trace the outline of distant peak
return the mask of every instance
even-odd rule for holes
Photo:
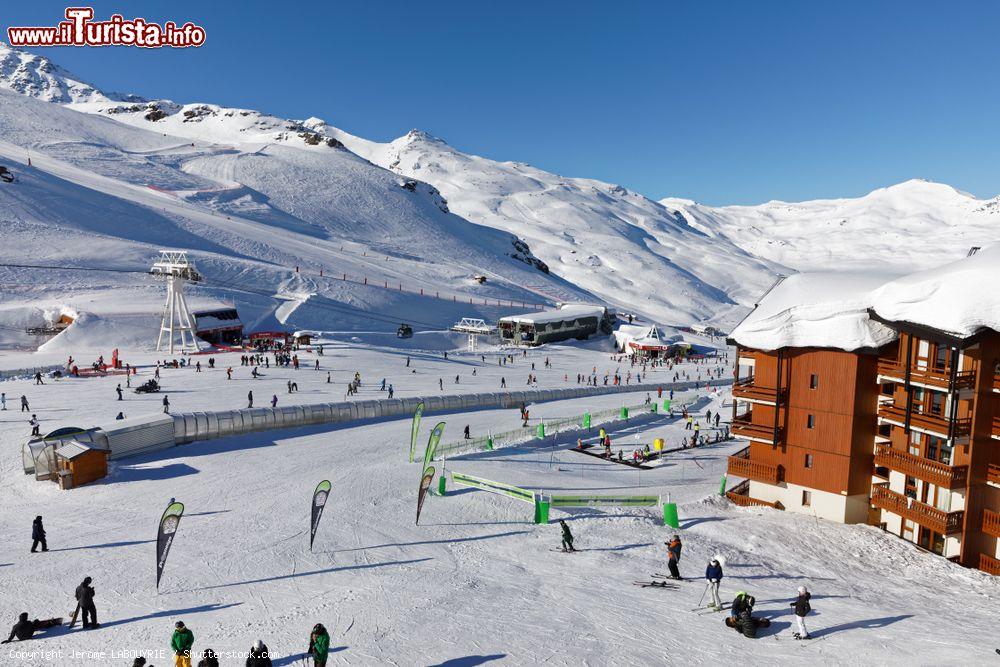
[[[405,141],[409,143],[422,142],[444,144],[445,142],[441,139],[430,134],[422,130],[416,129],[411,129],[404,137]]]
[[[56,103],[123,101],[137,99],[132,96],[104,93],[90,83],[84,81],[52,62],[48,58],[13,47],[6,43],[0,41],[0,88],[11,90],[26,96]]]
[[[913,178],[902,182],[872,191],[871,195],[882,193],[900,194],[904,195],[926,193],[934,193],[950,195],[955,194],[969,198],[976,198],[972,194],[958,190],[952,186],[922,178]]]

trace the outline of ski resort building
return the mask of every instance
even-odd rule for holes
[[[729,491],[729,498],[740,505],[765,505],[847,523],[870,523],[952,561],[1000,575],[1000,298],[976,290],[977,285],[1000,284],[1000,251],[980,254],[941,269],[890,280],[878,275],[796,274],[773,288],[731,335],[729,343],[737,345],[732,432],[749,440],[749,446],[729,459],[728,475],[746,480]]]
[[[608,335],[612,333],[614,319],[605,307],[583,304],[563,304],[558,309],[500,318],[498,326],[502,342],[531,346],[573,339],[585,340],[591,335],[601,332]]]
[[[641,358],[662,358],[670,356],[682,348],[689,349],[691,345],[681,342],[681,336],[677,335],[670,338],[664,338],[658,328],[654,326],[628,325],[622,324],[614,332],[615,341],[618,351],[624,354],[633,354]]]
[[[192,313],[196,322],[196,333],[199,338],[214,345],[222,344],[229,345],[240,345],[243,337],[243,325],[236,308],[222,308],[210,310],[199,311]]]

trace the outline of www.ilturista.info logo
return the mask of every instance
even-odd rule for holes
[[[175,48],[198,47],[205,43],[206,33],[204,28],[189,22],[179,26],[170,20],[161,25],[148,21],[144,18],[124,19],[122,15],[114,14],[106,21],[93,21],[94,12],[92,7],[68,7],[65,11],[66,21],[61,21],[55,27],[8,27],[7,32],[9,43],[13,46],[131,46],[147,48],[171,47]]]

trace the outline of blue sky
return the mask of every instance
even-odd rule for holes
[[[982,197],[1000,193],[1000,87],[995,79],[1000,66],[1000,3],[852,1],[616,2],[337,1],[319,2],[103,2],[91,3],[101,20],[115,12],[156,21],[193,21],[207,28],[207,43],[199,49],[55,48],[40,51],[98,87],[187,102],[204,101],[256,109],[295,119],[316,116],[367,139],[390,140],[416,127],[437,135],[461,150],[497,159],[523,161],[557,173],[619,183],[652,197],[681,196],[716,205],[856,195],[916,176],[944,182]],[[53,25],[61,18],[65,3],[37,2],[3,4],[0,25]]]

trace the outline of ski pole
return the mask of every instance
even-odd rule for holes
[[[700,599],[699,600],[698,606],[700,607],[703,602],[705,596],[711,585],[711,581],[709,581]]]

